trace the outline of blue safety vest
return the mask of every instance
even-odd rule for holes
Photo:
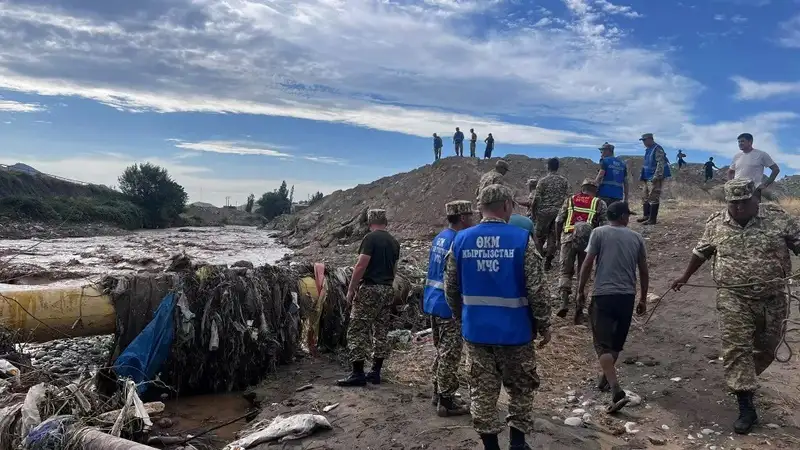
[[[459,232],[453,243],[452,252],[456,259],[463,302],[462,313],[462,335],[467,342],[485,345],[506,345],[511,346],[527,344],[535,338],[535,322],[527,297],[524,270],[524,256],[530,235],[528,231],[506,223],[486,222]]]
[[[601,159],[601,164],[605,174],[598,191],[598,196],[621,200],[624,196],[624,185],[626,174],[626,166],[625,162],[612,156]]]
[[[655,150],[658,144],[653,145],[655,146],[646,149],[646,151],[640,179],[644,181],[651,180],[655,174],[655,170],[657,165],[655,155]],[[664,178],[668,178],[671,177],[671,171],[669,166],[669,162],[665,154],[664,174]]]
[[[429,260],[428,273],[424,290],[423,305],[423,310],[426,314],[446,319],[452,318],[452,312],[446,301],[444,287],[445,256],[449,250],[457,232],[449,228],[444,230],[435,237],[432,243],[429,255]]]

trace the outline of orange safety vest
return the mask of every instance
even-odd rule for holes
[[[565,233],[571,233],[574,229],[577,222],[592,222],[597,211],[597,205],[599,198],[586,194],[578,193],[569,198],[568,202],[568,212],[563,231]]]

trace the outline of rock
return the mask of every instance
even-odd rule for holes
[[[585,408],[588,407],[593,406],[595,403],[595,401],[590,399],[581,403],[581,406]]]
[[[159,420],[158,420],[157,424],[159,428],[166,429],[171,428],[174,424],[172,420],[168,418],[163,418]]]
[[[780,427],[780,425],[774,423],[770,423],[766,425],[767,428],[772,429],[779,429]]]
[[[554,424],[549,421],[542,419],[536,418],[533,425],[535,432],[550,435],[555,435],[559,433],[559,431]],[[552,420],[560,420],[557,416]]]
[[[578,416],[576,415],[581,415],[586,413],[587,412],[583,409],[579,408],[578,409],[574,409],[572,412],[572,414]]]
[[[642,397],[637,394],[631,391],[627,390],[624,391],[629,400],[628,406],[634,407],[636,406],[640,406],[642,402]]]
[[[584,415],[583,413],[582,419],[584,423],[587,423],[591,421],[591,414],[587,413],[585,413]]]
[[[565,418],[564,424],[568,426],[575,427],[579,427],[583,425],[583,420],[579,417],[570,417],[566,419]]]
[[[641,431],[635,428],[637,424],[634,422],[626,422],[624,425],[625,431],[626,433],[631,434],[635,434]]]
[[[577,392],[573,390],[569,390],[571,391],[568,391],[564,394],[567,395],[568,397],[571,396],[576,396],[577,394]]]
[[[244,268],[253,269],[254,267],[253,263],[249,261],[247,261],[241,260],[236,262],[231,265],[231,268]]]
[[[665,424],[664,423],[661,427],[662,430],[667,431],[671,428],[667,425]]]
[[[711,446],[710,445],[709,450],[717,450],[717,446]]]
[[[648,441],[652,444],[655,445],[659,446],[666,445],[667,441],[664,437],[658,435],[652,434],[647,436]]]
[[[670,381],[674,382],[678,382],[682,381],[682,378],[680,377],[673,377],[675,378],[671,378]]]
[[[569,396],[570,397],[567,397],[566,401],[571,404],[578,403],[579,400],[574,396]]]
[[[702,434],[707,436],[712,434],[715,432],[711,429],[706,428],[701,431]]]

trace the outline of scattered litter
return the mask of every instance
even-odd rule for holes
[[[670,427],[668,425],[664,424],[662,424],[661,428],[665,431],[669,431],[670,429]]]
[[[296,389],[296,392],[300,392],[312,389],[314,385],[310,384],[306,384]]]
[[[20,371],[18,368],[5,359],[0,359],[0,378],[12,378],[18,380],[19,379]]]
[[[674,382],[678,382],[682,381],[682,378],[680,377],[673,377],[675,378],[671,378],[670,381]]]
[[[772,429],[779,429],[780,427],[780,425],[774,423],[770,423],[766,425],[767,428]]]
[[[625,422],[624,426],[626,433],[631,434],[635,434],[641,431],[635,428],[637,424],[634,422]]]
[[[317,429],[332,429],[331,425],[324,416],[311,414],[299,414],[287,417],[279,415],[274,418],[267,426],[227,445],[223,450],[244,450],[259,444],[274,441],[284,442],[290,440],[296,440],[309,436]],[[263,421],[252,428],[259,428],[265,426]]]
[[[710,435],[714,433],[715,432],[711,429],[706,428],[701,431],[701,433],[704,435]]]
[[[327,412],[326,413],[331,411],[339,406],[339,403],[334,403],[323,408],[323,412]]]
[[[572,412],[572,414],[578,416],[576,415],[581,415],[587,412],[583,409],[579,408],[578,409],[574,409]]]
[[[629,400],[627,407],[628,406],[634,407],[636,406],[640,406],[642,403],[642,397],[632,391],[626,390],[624,391]]]

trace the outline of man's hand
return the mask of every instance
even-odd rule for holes
[[[688,281],[688,277],[683,276],[672,282],[671,289],[675,291],[680,291],[681,287],[687,283]]]
[[[641,316],[647,313],[647,309],[646,297],[642,297],[637,304],[636,309],[636,311],[637,315]]]
[[[551,332],[550,328],[547,328],[541,335],[541,339],[537,346],[537,348],[542,348],[546,346],[551,340]]]
[[[576,302],[579,305],[585,305],[585,303],[586,297],[584,292],[578,292]]]
[[[355,296],[355,291],[350,290],[349,289],[346,297],[346,301],[351,304]]]

